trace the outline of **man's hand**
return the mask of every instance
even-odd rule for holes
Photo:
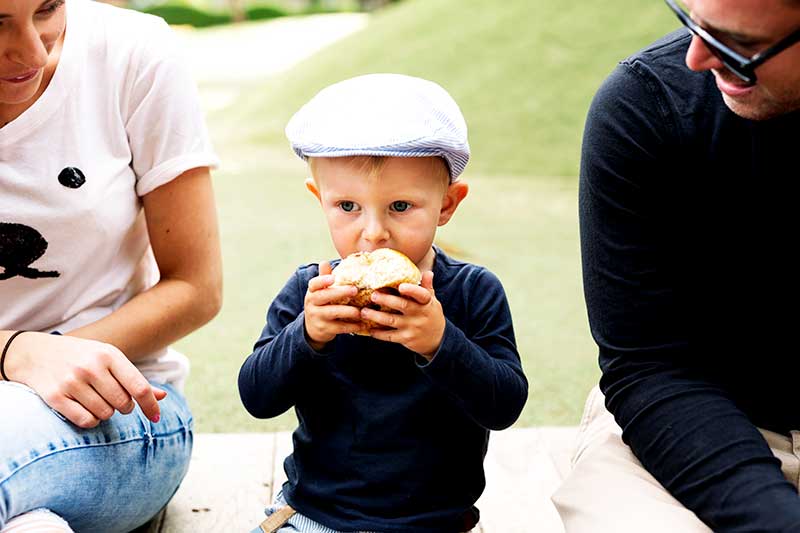
[[[357,292],[357,288],[351,285],[331,287],[334,281],[330,264],[324,260],[319,267],[319,276],[312,278],[309,282],[304,301],[304,320],[305,330],[309,344],[318,351],[339,334],[346,333],[354,333],[362,330],[363,326],[359,323],[361,318],[358,308],[348,305],[332,304],[331,302],[354,296]]]
[[[51,407],[79,427],[90,428],[112,417],[116,410],[128,415],[138,403],[145,415],[155,423],[160,419],[159,401],[166,397],[166,392],[151,385],[127,357],[113,345],[97,341],[73,337],[33,332],[26,332],[16,338],[7,357],[6,367],[9,378],[29,386]]]
[[[436,298],[433,286],[433,271],[426,271],[423,275],[420,286],[403,282],[398,288],[400,296],[377,292],[373,293],[372,302],[394,310],[398,314],[365,308],[361,309],[361,317],[391,329],[370,329],[370,335],[376,339],[398,343],[430,360],[439,348],[445,329],[445,320],[441,304]]]

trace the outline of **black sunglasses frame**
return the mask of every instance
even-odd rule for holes
[[[800,41],[800,27],[790,34],[765,50],[748,58],[736,52],[722,43],[706,30],[700,26],[679,6],[675,0],[665,0],[665,2],[675,14],[682,24],[694,34],[699,37],[710,51],[721,60],[725,67],[748,85],[754,85],[757,81],[755,69],[774,56]]]

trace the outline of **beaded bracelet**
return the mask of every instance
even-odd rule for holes
[[[6,355],[11,344],[14,339],[19,335],[28,331],[29,330],[18,330],[9,337],[6,343],[0,356],[0,376],[2,376],[2,379],[6,381],[10,381],[5,373],[4,366]]]

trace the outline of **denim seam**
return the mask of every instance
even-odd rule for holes
[[[113,446],[138,441],[143,441],[147,440],[148,445],[155,439],[151,434],[146,433],[140,437],[126,439],[113,442],[82,444],[49,451],[49,452],[39,455],[27,462],[21,464],[16,468],[10,471],[8,475],[0,479],[0,486],[24,468],[33,464],[41,459],[46,458],[64,452],[89,448],[105,446]],[[169,437],[179,433],[193,431],[187,425],[182,429],[177,429],[171,432],[158,435],[158,438]]]

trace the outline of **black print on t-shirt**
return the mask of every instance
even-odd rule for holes
[[[58,277],[61,273],[54,271],[42,271],[29,266],[43,255],[48,247],[48,243],[38,231],[26,225],[14,223],[0,223],[0,267],[4,268],[4,272],[0,272],[0,281],[18,276],[33,279],[39,278]]]
[[[76,189],[82,186],[86,182],[86,178],[80,169],[76,167],[66,167],[59,173],[58,180],[62,185],[69,188]]]

